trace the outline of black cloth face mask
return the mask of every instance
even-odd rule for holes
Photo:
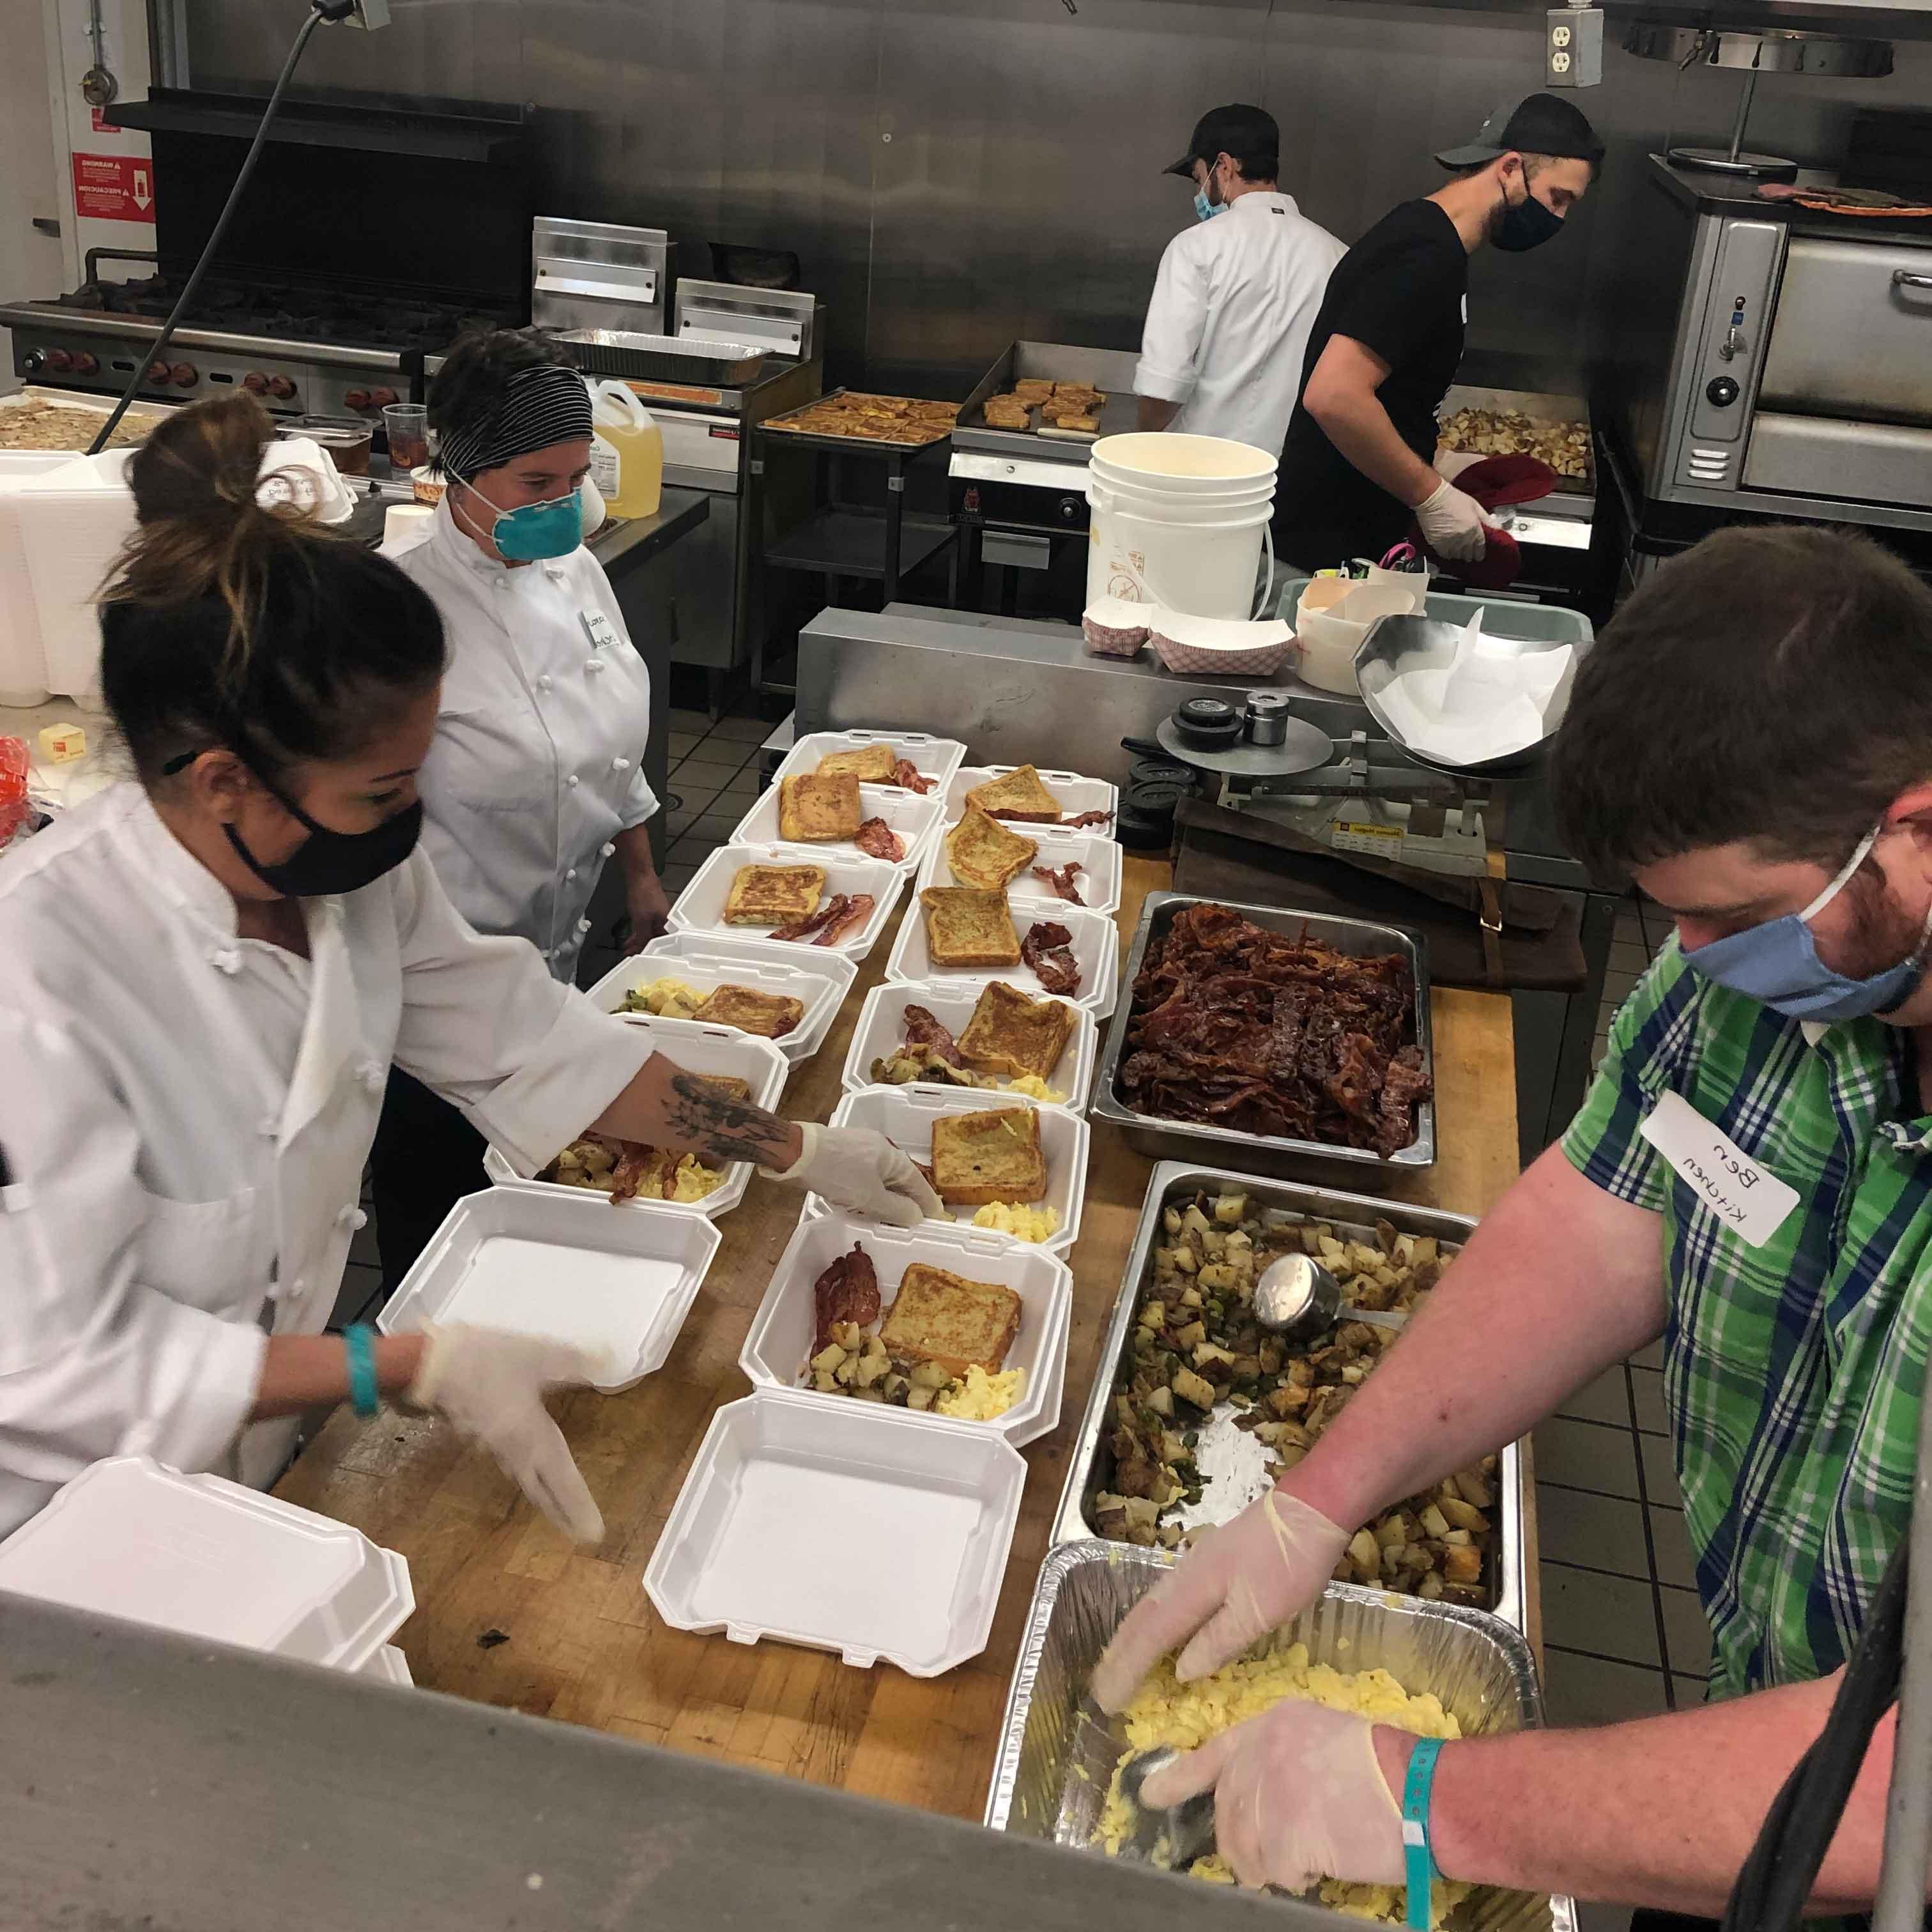
[[[258,772],[255,775],[276,799],[308,832],[309,836],[288,859],[277,863],[263,864],[251,854],[232,823],[224,823],[224,830],[232,848],[260,879],[276,892],[290,898],[328,896],[351,892],[369,884],[406,861],[418,842],[424,814],[420,798],[364,833],[345,834],[321,825]]]
[[[1539,246],[1557,234],[1563,226],[1563,218],[1555,213],[1529,190],[1526,183],[1526,200],[1520,204],[1506,204],[1491,224],[1490,238],[1498,249],[1506,252],[1524,252]]]

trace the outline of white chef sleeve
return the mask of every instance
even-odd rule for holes
[[[267,1337],[256,1325],[220,1317],[145,1285],[140,1276],[143,1230],[148,1214],[164,1211],[138,1180],[140,1134],[112,1075],[112,1054],[70,1018],[58,1028],[17,1012],[0,1012],[0,1142],[8,1184],[0,1188],[0,1468],[34,1484],[61,1484],[104,1456],[142,1453],[188,1472],[213,1467],[232,1445],[254,1405]]]
[[[634,770],[632,782],[625,800],[619,808],[622,829],[628,830],[646,824],[659,811],[659,801],[646,778],[640,758]]]
[[[1185,402],[1193,390],[1198,374],[1197,360],[1208,315],[1208,284],[1204,271],[1183,246],[1185,236],[1175,237],[1163,253],[1144,323],[1142,350],[1132,384],[1136,394],[1178,403]]]
[[[644,1034],[598,1010],[585,995],[553,980],[538,952],[524,939],[479,935],[452,904],[426,854],[418,849],[394,875],[402,973],[402,1004],[394,1062],[457,1106],[523,1177],[535,1174],[606,1108],[650,1056],[652,1048]]]

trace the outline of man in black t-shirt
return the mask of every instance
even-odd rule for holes
[[[1516,253],[1552,237],[1592,183],[1604,151],[1586,118],[1569,101],[1538,93],[1492,116],[1470,144],[1435,156],[1455,177],[1431,196],[1400,204],[1359,240],[1334,271],[1308,344],[1299,400],[1285,438],[1274,518],[1277,554],[1312,572],[1359,555],[1378,559],[1418,522],[1432,549],[1443,559],[1480,559],[1490,526],[1478,503],[1436,470],[1436,411],[1460,364],[1465,336],[1468,256],[1486,242]]]

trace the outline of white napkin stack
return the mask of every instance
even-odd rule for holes
[[[1461,631],[1453,660],[1448,666],[1399,672],[1379,693],[1378,699],[1393,734],[1408,748],[1448,764],[1467,766],[1522,752],[1546,736],[1552,713],[1560,718],[1559,691],[1565,698],[1574,650],[1568,644],[1544,652],[1518,653],[1504,640],[1483,636],[1480,610]]]

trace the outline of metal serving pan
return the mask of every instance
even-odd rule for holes
[[[1587,404],[1581,397],[1508,388],[1452,384],[1438,407],[1439,418],[1466,408],[1500,412],[1515,411],[1555,422],[1580,424],[1586,430],[1585,475],[1580,478],[1558,473],[1555,491],[1535,502],[1536,513],[1588,520],[1593,512],[1597,484],[1594,438],[1588,435],[1592,419]]]
[[[613,377],[684,383],[710,388],[739,388],[756,380],[764,370],[768,353],[757,345],[702,337],[677,337],[594,328],[560,332],[556,338],[568,346],[578,367],[591,374]]]
[[[1135,1149],[1156,1159],[1235,1160],[1252,1170],[1300,1174],[1327,1165],[1352,1170],[1351,1180],[1366,1179],[1368,1172],[1408,1172],[1433,1166],[1436,1158],[1436,1109],[1432,1097],[1418,1103],[1416,1140],[1387,1160],[1373,1151],[1294,1137],[1271,1136],[1150,1115],[1131,1109],[1119,1096],[1118,1078],[1133,1010],[1132,990],[1149,945],[1156,936],[1164,936],[1179,909],[1201,903],[1222,905],[1268,929],[1291,937],[1303,933],[1354,957],[1398,951],[1407,956],[1414,986],[1414,1038],[1426,1073],[1433,1074],[1426,947],[1423,938],[1396,926],[1343,916],[1232,902],[1215,896],[1157,892],[1147,896],[1127,958],[1119,998],[1102,1051],[1090,1117],[1117,1125]]]
[[[1132,388],[1136,358],[1134,352],[1022,340],[1011,344],[978,382],[961,407],[953,434],[953,448],[1054,461],[1084,470],[1090,443],[1042,436],[1035,430],[997,430],[986,423],[983,406],[990,397],[1008,392],[1020,379],[1090,383],[1108,397],[1096,436],[1133,430],[1137,421],[1137,404]]]
[[[1049,1552],[1035,1592],[1007,1703],[1001,1746],[983,1820],[987,1826],[1080,1849],[1090,1846],[1124,1743],[1081,1714],[1094,1665],[1128,1611],[1172,1564],[1168,1554],[1096,1541],[1065,1545]],[[1352,1586],[1331,1586],[1322,1599],[1286,1628],[1288,1636],[1307,1646],[1312,1659],[1351,1672],[1384,1667],[1412,1694],[1434,1693],[1468,1735],[1540,1727],[1543,1712],[1533,1659],[1523,1637],[1480,1612],[1396,1598]],[[1576,1932],[1576,1909],[1570,1899],[1481,1888],[1449,1918],[1450,1932]]]
[[[1400,1232],[1433,1237],[1460,1247],[1477,1225],[1471,1217],[1400,1202],[1383,1201],[1172,1160],[1156,1165],[1150,1180],[1072,1452],[1051,1535],[1054,1544],[1098,1538],[1094,1515],[1094,1497],[1105,1487],[1111,1459],[1106,1448],[1114,1400],[1129,1365],[1136,1316],[1168,1205],[1201,1191],[1240,1190],[1247,1193],[1269,1220],[1284,1225],[1324,1221],[1358,1238],[1372,1239],[1372,1222],[1384,1218]],[[1526,1626],[1527,1611],[1524,1480],[1520,1448],[1513,1442],[1499,1451],[1496,1540],[1490,1574],[1492,1594],[1488,1611],[1520,1632]]]

